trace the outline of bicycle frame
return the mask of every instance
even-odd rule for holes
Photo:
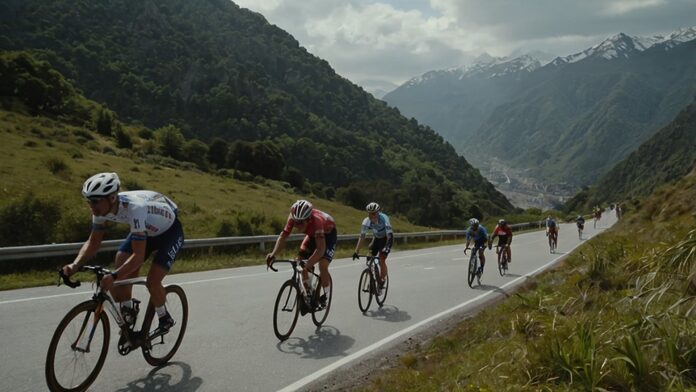
[[[308,293],[304,283],[305,283],[304,278],[302,274],[303,268],[306,263],[306,260],[274,260],[269,266],[274,272],[278,272],[278,270],[272,266],[277,262],[283,263],[287,263],[291,264],[293,273],[292,280],[296,282],[299,287],[300,293],[303,299],[310,298],[310,293]],[[312,270],[307,270],[310,275],[309,278],[308,286],[310,286],[310,290],[315,290],[314,283],[318,283],[320,279],[320,275],[316,273]],[[317,278],[313,283],[312,278]]]

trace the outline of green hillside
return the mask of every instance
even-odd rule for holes
[[[188,140],[199,139],[207,146],[206,160],[198,165],[212,170],[230,168],[291,183],[295,186],[358,208],[371,198],[375,187],[383,204],[418,224],[457,227],[469,216],[484,216],[512,211],[512,205],[436,132],[404,117],[400,113],[335,73],[328,63],[308,53],[292,36],[267,22],[261,15],[242,9],[228,0],[108,1],[66,1],[12,0],[4,2],[0,20],[0,49],[30,52],[51,64],[90,99],[108,105],[124,123],[140,123],[153,130],[172,125],[171,133],[181,132]],[[173,150],[165,154],[179,161],[186,156]]]
[[[568,211],[579,211],[586,210],[595,205],[623,201],[646,196],[653,192],[657,187],[677,181],[696,166],[696,100],[687,107],[669,124],[659,131],[601,178],[595,185],[579,193],[565,204]]]

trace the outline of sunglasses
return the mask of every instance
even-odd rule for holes
[[[103,198],[101,197],[94,197],[90,198],[86,198],[86,200],[89,204],[94,205],[98,204]]]

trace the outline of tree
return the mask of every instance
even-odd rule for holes
[[[187,161],[195,163],[200,169],[204,170],[208,167],[206,157],[208,153],[209,149],[207,145],[199,140],[195,139],[186,142],[183,148],[183,153]]]
[[[158,150],[162,155],[177,159],[183,159],[183,148],[185,141],[185,139],[179,129],[173,125],[167,125],[167,126],[160,128],[155,131],[155,137]]]
[[[96,129],[98,133],[107,136],[111,136],[114,123],[114,116],[113,112],[103,107],[101,107],[97,115],[96,124]]]
[[[219,138],[215,138],[210,145],[207,153],[208,161],[214,165],[218,168],[222,168],[225,167],[229,147],[227,142]]]

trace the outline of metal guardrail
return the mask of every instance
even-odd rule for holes
[[[0,261],[6,261],[60,256],[75,255],[79,252],[84,243],[75,243],[53,244],[26,246],[0,247]],[[274,243],[278,235],[264,235],[262,236],[223,237],[200,239],[189,239],[184,241],[184,248],[196,248],[258,244],[260,250],[265,251],[267,243]],[[465,230],[444,230],[442,231],[402,233],[395,233],[395,239],[401,239],[406,244],[410,238],[423,238],[427,240],[431,238],[438,238],[442,240],[447,237],[465,236]],[[103,241],[99,252],[116,251],[123,240],[120,240],[113,240]],[[541,226],[545,221],[511,224],[514,231],[528,228],[536,228]],[[338,241],[358,240],[359,234],[338,235]],[[287,240],[292,241],[298,241],[304,239],[304,234],[293,234]]]

